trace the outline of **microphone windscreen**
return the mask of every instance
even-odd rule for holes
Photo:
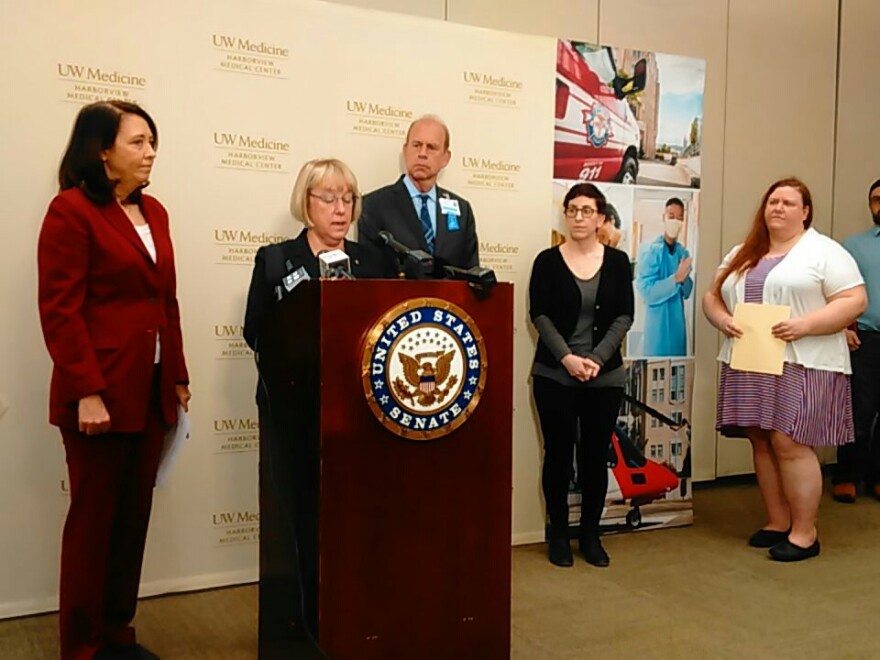
[[[318,255],[319,267],[319,272],[321,277],[338,277],[340,272],[351,274],[351,269],[350,260],[347,254],[343,250],[335,250],[324,251]]]

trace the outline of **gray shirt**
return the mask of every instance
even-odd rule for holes
[[[551,367],[537,362],[533,364],[532,375],[545,377],[567,386],[598,387],[623,387],[625,383],[625,369],[623,365],[583,383],[572,377],[561,363],[562,358],[569,354],[589,358],[601,366],[615,353],[633,322],[631,316],[620,316],[613,321],[605,335],[597,346],[593,347],[594,308],[601,274],[601,269],[592,278],[585,280],[575,277],[581,296],[582,305],[574,331],[567,342],[546,315],[535,318],[534,323],[542,340],[559,362]]]

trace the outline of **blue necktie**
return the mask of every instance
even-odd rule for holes
[[[422,204],[420,212],[420,220],[428,248],[429,253],[433,255],[434,253],[434,249],[435,237],[428,208],[428,204],[430,200],[430,196],[426,194],[417,195],[421,200]]]

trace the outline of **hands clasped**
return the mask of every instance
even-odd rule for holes
[[[562,358],[561,362],[571,376],[581,382],[586,382],[596,377],[599,373],[602,366],[590,358],[580,357],[570,353]]]

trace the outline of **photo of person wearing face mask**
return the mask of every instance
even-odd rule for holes
[[[690,274],[692,267],[692,259],[687,249],[678,241],[685,219],[685,204],[681,199],[674,197],[666,201],[664,215],[664,233],[653,241],[642,246],[639,252],[637,262],[636,290],[646,304],[643,354],[647,356],[682,356],[687,354],[687,334],[684,303],[693,293],[694,284]]]

